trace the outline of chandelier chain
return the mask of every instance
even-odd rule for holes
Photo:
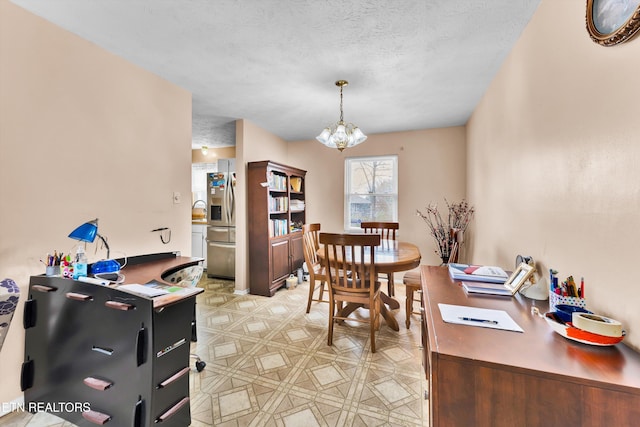
[[[343,122],[343,85],[341,85],[340,88],[340,122]]]

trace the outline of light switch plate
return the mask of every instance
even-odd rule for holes
[[[179,192],[173,192],[173,202],[174,204],[178,204],[181,203],[181,193]]]

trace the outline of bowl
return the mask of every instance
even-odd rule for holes
[[[592,312],[584,308],[576,306],[560,304],[555,306],[555,312],[557,316],[562,322],[567,323],[572,322],[572,316],[574,312],[582,312],[584,313],[593,314]]]
[[[290,180],[291,189],[295,192],[299,192],[301,191],[302,179],[299,177],[291,177]]]

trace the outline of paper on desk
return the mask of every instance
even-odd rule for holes
[[[139,284],[130,284],[126,285],[121,285],[117,288],[132,292],[149,297],[153,297],[168,294],[169,291],[162,289],[150,286],[146,286]]]
[[[444,322],[473,326],[521,332],[525,331],[510,317],[508,313],[502,310],[485,309],[474,307],[443,304],[438,304]],[[462,318],[478,319],[496,321],[496,324],[492,323],[477,321],[462,320]]]

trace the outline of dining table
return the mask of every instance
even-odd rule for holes
[[[380,245],[376,246],[374,252],[374,266],[376,275],[400,272],[414,269],[420,265],[421,255],[418,247],[412,243],[397,240],[381,239]],[[381,314],[390,328],[396,331],[399,331],[398,323],[393,313],[387,309],[387,305],[391,309],[398,309],[400,306],[399,302],[393,297],[381,291],[381,298],[384,304],[381,304]],[[341,312],[341,316],[346,317],[361,305],[356,304],[347,304]],[[317,252],[318,256],[323,263],[324,261],[324,245],[321,244]],[[365,256],[365,265],[372,265],[368,252]],[[347,252],[347,258],[351,254]]]

